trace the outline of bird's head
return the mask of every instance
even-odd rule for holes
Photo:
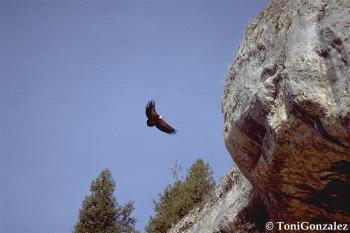
[[[159,119],[163,119],[163,116],[161,115],[160,114]]]

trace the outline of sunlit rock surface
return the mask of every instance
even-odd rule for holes
[[[222,104],[224,119],[224,138],[227,149],[244,176],[231,170],[226,177],[240,177],[231,180],[232,186],[204,208],[191,213],[172,229],[171,232],[263,232],[260,221],[265,220],[290,222],[305,221],[316,223],[331,223],[335,221],[342,223],[350,223],[350,199],[348,193],[350,189],[350,19],[350,0],[323,1],[319,0],[274,0],[248,27],[246,33],[233,62],[226,82]],[[253,208],[259,209],[259,217],[254,216],[249,210]],[[252,218],[239,218],[248,213]]]
[[[224,131],[225,143],[234,160],[244,174],[264,195],[264,203],[272,220],[289,222],[306,220],[312,222],[350,222],[350,200],[347,193],[350,188],[350,61],[349,56],[350,46],[350,1],[286,1],[276,0],[249,26],[240,47],[226,83],[222,106],[225,122]]]

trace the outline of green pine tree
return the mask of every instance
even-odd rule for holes
[[[214,190],[215,186],[215,182],[213,178],[213,173],[208,163],[205,163],[202,159],[198,159],[188,170],[188,173],[184,184],[186,187],[185,189],[189,196],[189,198],[192,202],[192,206],[195,207],[201,204],[207,197],[211,195]]]
[[[213,178],[213,173],[208,163],[205,163],[203,160],[199,159],[188,169],[186,177],[184,180],[179,180],[177,172],[175,178],[175,183],[166,187],[163,193],[159,196],[159,200],[154,202],[155,215],[150,217],[146,230],[149,233],[162,233],[166,232],[183,217],[193,209],[200,206],[204,205],[208,197],[212,195],[215,187],[215,182]],[[176,163],[174,171],[178,166]]]
[[[134,229],[136,221],[135,218],[131,217],[132,212],[134,211],[133,202],[129,202],[123,206],[119,206],[114,195],[115,186],[115,182],[112,177],[111,173],[108,169],[104,169],[100,174],[91,184],[90,188],[91,194],[85,197],[85,199],[79,212],[79,221],[75,226],[74,233],[129,233],[138,232]]]

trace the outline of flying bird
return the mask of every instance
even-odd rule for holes
[[[155,102],[156,101],[152,100],[148,102],[146,106],[146,115],[148,119],[147,120],[147,126],[151,127],[155,126],[160,130],[166,133],[171,134],[175,134],[176,132],[177,131],[163,120],[163,116],[159,115],[158,114],[155,109]]]

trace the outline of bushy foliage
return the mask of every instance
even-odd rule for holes
[[[204,204],[205,200],[213,193],[215,186],[215,182],[213,178],[213,174],[209,164],[200,159],[198,159],[188,170],[185,179],[181,180],[176,180],[173,185],[168,185],[160,196],[158,201],[154,201],[154,205],[155,215],[151,217],[145,231],[149,233],[166,233],[168,230],[191,210]],[[177,174],[173,177],[177,177]]]
[[[134,211],[133,202],[129,202],[124,205],[118,205],[114,196],[115,184],[110,171],[107,169],[102,171],[98,177],[91,184],[90,188],[91,194],[85,197],[85,199],[79,212],[79,221],[75,226],[74,233],[130,233],[137,232],[134,228],[136,221],[131,215]]]

